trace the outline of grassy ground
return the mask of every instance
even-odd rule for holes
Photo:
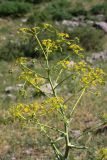
[[[47,140],[45,136],[40,134],[37,129],[32,126],[29,128],[24,128],[19,126],[21,125],[17,122],[11,123],[9,120],[9,116],[8,109],[15,103],[19,101],[26,101],[26,99],[23,100],[18,93],[18,91],[12,91],[9,96],[5,93],[5,89],[9,86],[16,87],[16,84],[21,84],[17,79],[17,72],[11,75],[9,71],[12,65],[14,68],[14,62],[6,62],[0,59],[0,115],[0,160],[53,160],[52,156],[53,154],[51,150]],[[101,93],[101,96],[94,96],[90,94],[86,94],[78,106],[78,112],[75,113],[75,117],[71,125],[71,131],[82,131],[88,128],[97,124],[101,121],[101,117],[103,113],[107,113],[107,83],[104,88],[100,89]],[[23,26],[26,26],[26,23],[22,22],[21,18],[17,19],[13,19],[9,18],[3,19],[3,17],[0,21],[0,47],[4,46],[8,38],[13,38],[17,37],[17,29]],[[89,135],[80,141],[82,145],[86,141],[87,145],[91,146],[91,152],[96,153],[93,151],[107,146],[107,130],[103,130],[105,131],[100,132],[92,137]],[[77,160],[96,160],[95,158],[92,159],[91,155],[88,155],[88,159],[86,157],[87,152],[81,150],[77,152],[73,151]],[[93,5],[103,2],[100,0],[81,0],[80,2],[87,8],[85,9],[90,9]],[[72,90],[76,90],[72,84],[68,83],[61,89],[66,88],[66,91],[61,93],[66,98],[72,94]],[[107,72],[107,64],[103,62],[99,62],[98,65],[102,67]],[[75,97],[79,95],[73,94],[69,105],[73,104]],[[34,96],[36,100],[41,100],[43,97]],[[55,117],[53,116],[49,117],[57,124]],[[33,100],[29,98],[27,101]],[[72,155],[69,156],[73,160]],[[105,49],[107,46],[105,42]],[[75,0],[74,3],[79,1]],[[33,13],[29,13],[28,16]],[[107,38],[105,35],[105,41]],[[0,50],[0,54],[3,52]],[[41,4],[41,8],[43,7]],[[76,139],[75,137],[74,135],[74,139]],[[39,70],[39,64],[38,67]]]

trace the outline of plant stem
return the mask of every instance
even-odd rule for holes
[[[64,159],[65,160],[68,158],[69,152],[69,148],[70,150],[69,145],[69,135],[68,126],[69,125],[65,124],[65,130],[66,134],[65,138],[66,146],[65,150]]]
[[[70,116],[71,118],[71,116],[74,112],[77,106],[84,94],[86,90],[86,88],[84,88],[81,94],[73,107],[72,111],[71,111]]]

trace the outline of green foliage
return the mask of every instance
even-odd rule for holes
[[[103,39],[104,35],[103,31],[97,30],[91,27],[78,27],[74,29],[71,35],[71,36],[75,37],[79,37],[80,41],[80,43],[86,50],[87,51],[99,51],[103,49]]]
[[[28,22],[33,24],[34,22],[43,21],[56,21],[54,20],[60,21],[66,19],[72,19],[73,16],[87,15],[87,11],[84,9],[83,5],[79,3],[79,4],[77,3],[75,7],[72,6],[72,2],[71,2],[67,0],[57,0],[56,2],[56,0],[52,2],[48,4],[49,5],[45,7],[41,10],[37,10],[33,15],[29,17]]]
[[[24,56],[23,53],[22,51],[21,53],[20,47],[20,43],[17,42],[13,40],[8,39],[6,42],[6,44],[1,48],[0,59],[2,59],[8,61],[13,60],[18,57],[23,56]]]
[[[78,16],[82,15],[86,16],[88,14],[88,10],[87,12],[86,10],[82,4],[83,3],[76,3],[76,5],[74,5],[73,9],[72,7],[70,13],[74,16]]]
[[[103,2],[105,3],[95,5],[95,7],[94,5],[90,11],[92,14],[107,14],[107,2]]]
[[[13,39],[8,39],[4,45],[5,46],[2,46],[0,55],[0,59],[2,59],[6,61],[10,61],[15,59],[19,57],[25,56],[26,57],[30,57],[35,58],[33,57],[38,57],[40,56],[40,52],[35,50],[34,51],[35,46],[35,42],[34,39],[29,38],[27,41],[23,41],[18,39],[17,40]]]
[[[6,1],[15,2],[27,2],[36,4],[44,2],[49,2],[51,0],[0,0],[0,2],[8,2]]]
[[[0,3],[0,16],[18,16],[26,13],[30,11],[29,10],[31,9],[31,4],[23,2],[17,2],[11,1],[8,1]]]

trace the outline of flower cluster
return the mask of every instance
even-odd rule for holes
[[[62,60],[58,62],[58,65],[62,65],[60,66],[64,69],[68,69],[68,67],[70,63],[70,61],[66,60]]]
[[[99,159],[104,160],[106,160],[107,158],[107,148],[102,148],[99,152]]]
[[[74,53],[78,55],[82,50],[83,52],[83,48],[76,44],[73,44],[68,47],[73,50]]]
[[[37,116],[41,116],[45,113],[44,108],[42,105],[36,102],[35,102],[31,104],[21,104],[23,103],[18,104],[15,106],[11,107],[10,112],[13,117],[20,119],[27,120],[34,117],[37,118]]]
[[[46,39],[42,40],[42,43],[45,47],[47,52],[49,53],[53,52],[53,51],[58,49],[58,47],[55,41],[50,39]]]
[[[85,61],[81,61],[79,62],[74,64],[74,69],[73,67],[74,71],[75,71],[79,73],[82,72],[86,72],[86,71],[88,67],[88,66]]]
[[[19,31],[20,32],[26,33],[31,31],[30,28],[20,28]]]
[[[90,68],[88,72],[85,73],[81,79],[81,83],[82,82],[84,86],[95,86],[99,84],[101,85],[104,84],[104,80],[103,77],[105,74],[102,69],[96,68]]]
[[[61,38],[64,39],[69,38],[69,34],[65,33],[60,33],[56,34]]]
[[[21,58],[17,58],[16,63],[16,64],[20,65],[18,64],[25,64],[30,60],[28,58],[24,57],[19,57]]]
[[[21,73],[19,77],[21,79],[22,79],[27,82],[34,85],[39,85],[44,83],[45,81],[45,79],[36,75],[36,74],[30,71],[25,71],[21,72]]]
[[[96,86],[98,84],[104,84],[104,79],[105,73],[102,69],[98,68],[93,68],[84,61],[77,62],[77,63],[73,61],[63,60],[59,62],[58,61],[58,65],[59,65],[64,69],[66,69],[73,73],[77,78],[79,75],[80,81],[85,88],[85,86],[87,87]]]
[[[20,103],[16,105],[11,107],[10,112],[13,117],[20,119],[27,120],[31,118],[37,119],[50,113],[53,113],[55,110],[55,114],[58,108],[59,110],[60,106],[61,105],[62,105],[64,101],[62,97],[52,97],[50,98],[49,98],[43,101],[42,103],[34,102],[30,104],[26,104]],[[64,104],[63,106],[65,107]]]
[[[61,97],[50,97],[52,98],[47,98],[49,99],[45,100],[44,105],[46,105],[48,107],[49,105],[49,108],[53,109],[51,110],[55,110],[61,107],[59,106],[64,103],[64,99]]]

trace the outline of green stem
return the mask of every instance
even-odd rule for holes
[[[41,122],[41,126],[45,127],[58,132],[64,135],[65,135],[65,132],[62,131],[58,129],[45,124],[42,124]]]
[[[39,125],[41,129],[45,134],[49,140],[52,147],[58,160],[61,160],[62,159],[62,155],[56,146],[54,142],[47,133],[43,126],[42,127],[41,123],[38,122],[38,126]]]
[[[50,141],[52,146],[58,160],[66,160],[69,154],[69,135],[67,119],[64,112],[61,104],[60,105],[59,103],[60,107],[61,116],[62,114],[64,119],[63,120],[64,122],[65,132],[64,136],[65,134],[65,139],[66,147],[64,156],[62,156],[62,155],[56,146],[51,139],[49,135],[46,136],[50,139]],[[53,85],[53,83],[51,77],[51,72],[48,59],[48,52],[47,50],[47,55],[45,52],[40,41],[37,36],[36,34],[35,37],[41,49],[42,50],[45,57],[47,68],[48,79],[51,86],[52,91],[54,96],[57,98],[56,90],[55,89],[62,83],[66,80],[66,79],[65,79],[59,83],[55,88]],[[67,80],[69,78],[72,76],[70,74],[68,78],[67,76]],[[45,130],[43,130],[46,134],[47,134]]]
[[[45,60],[47,58],[46,54],[44,50],[40,41],[37,35],[35,33],[35,37],[43,53],[45,57]]]
[[[69,135],[68,126],[69,125],[65,124],[65,130],[66,134],[65,138],[66,146],[65,150],[64,159],[65,160],[68,158],[69,152],[69,148],[70,150],[69,145]]]
[[[39,74],[38,74],[33,70],[32,70],[23,64],[21,64],[23,71],[24,69],[36,74],[37,75],[42,78],[47,79],[47,78]]]
[[[71,116],[74,112],[77,106],[84,94],[86,90],[86,88],[84,88],[81,94],[73,107],[72,111],[71,111],[70,116],[71,118]]]
[[[65,78],[54,87],[55,90],[58,86],[59,86],[64,82],[70,78],[72,78],[70,77],[74,74],[71,74]]]

